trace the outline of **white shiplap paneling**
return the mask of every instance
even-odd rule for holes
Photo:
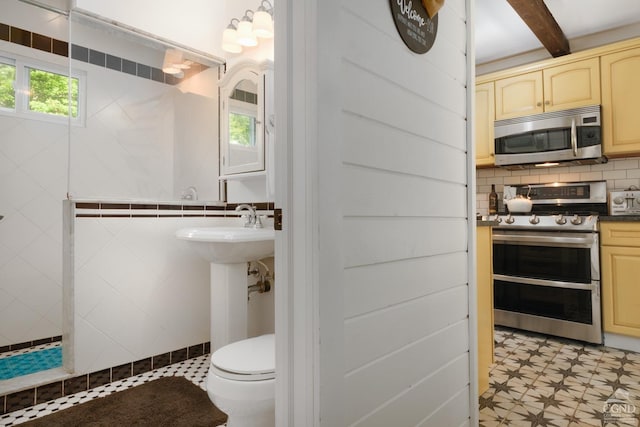
[[[345,256],[345,266],[348,267],[448,253],[466,251],[467,244],[466,235],[466,219],[414,217],[349,217],[344,220],[343,237],[343,249]]]
[[[421,400],[425,393],[434,397],[431,401],[425,399],[419,408],[413,408],[414,417],[418,411],[418,420],[429,417],[440,404],[445,402],[454,394],[465,388],[468,378],[468,373],[460,378],[456,378],[454,372],[468,372],[468,362],[465,362],[468,325],[466,321],[460,321],[408,346],[402,348],[375,363],[367,365],[345,376],[346,394],[350,400],[346,415],[348,425],[352,425],[360,419],[360,425],[368,426],[375,417],[368,418],[376,411],[382,411],[384,406],[395,400],[394,405],[405,405],[414,399]],[[394,426],[409,426],[416,425],[403,417],[395,418]],[[448,369],[450,362],[460,358],[462,362],[454,369]],[[436,375],[433,381],[429,381],[422,391],[420,385],[431,375]],[[442,376],[437,375],[439,371],[444,371]]]
[[[466,172],[458,168],[452,168],[448,165],[463,163],[466,155],[464,150],[444,144],[433,141],[421,135],[417,135],[384,123],[351,114],[344,114],[343,119],[344,142],[342,155],[344,163],[366,166],[372,168],[426,177],[463,184],[466,182]],[[397,156],[398,152],[410,152],[413,156]]]
[[[401,260],[393,262],[349,268],[344,271],[344,287],[345,319],[421,297],[466,283],[467,279],[466,255],[463,251],[455,253]],[[440,280],[429,280],[430,277],[438,277]]]
[[[341,23],[346,26],[341,60],[342,144],[341,197],[342,219],[343,287],[345,399],[344,406],[345,425],[371,426],[462,425],[470,419],[469,320],[467,186],[467,115],[466,2],[462,0],[449,1],[439,13],[439,30],[435,45],[427,54],[417,55],[404,46],[393,23],[388,1],[342,1]]]
[[[455,185],[445,182],[413,175],[395,173],[368,168],[350,166],[344,168],[345,185],[343,189],[345,196],[343,212],[346,216],[389,216],[466,217],[466,188],[462,185]],[[447,197],[436,199],[422,196],[447,192]],[[417,196],[408,200],[404,193],[407,189],[414,192]]]
[[[347,353],[345,368],[347,372],[372,362],[413,343],[454,323],[465,319],[467,315],[467,291],[466,286],[460,286],[410,301],[348,320],[345,325],[345,346]]]
[[[399,397],[388,402],[373,413],[358,421],[355,425],[362,427],[384,427],[400,425],[417,426],[457,427],[468,421],[469,414],[468,401],[469,389],[465,386],[469,373],[468,368],[469,362],[466,354],[456,358],[406,392],[399,395]],[[430,413],[425,418],[424,413]]]

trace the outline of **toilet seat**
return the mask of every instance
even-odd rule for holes
[[[235,342],[227,345],[214,352],[211,357],[211,370],[217,375],[223,378],[240,381],[258,381],[267,380],[275,378],[275,334],[268,334]]]

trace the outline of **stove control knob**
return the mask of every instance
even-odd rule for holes
[[[613,199],[614,204],[620,205],[624,203],[625,199],[624,197],[618,196]]]
[[[563,225],[567,223],[567,221],[561,213],[555,221],[557,225]]]
[[[515,219],[510,213],[505,220],[506,223],[509,224],[513,224],[515,221]]]
[[[530,223],[533,224],[537,224],[541,221],[540,220],[534,213],[529,220]]]
[[[499,225],[502,221],[502,218],[497,215],[496,216],[495,220]]]
[[[571,220],[571,223],[574,225],[578,225],[582,224],[583,221],[581,217],[579,217],[576,213]]]

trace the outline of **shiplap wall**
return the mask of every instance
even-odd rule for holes
[[[344,373],[343,410],[345,426],[455,426],[469,424],[470,400],[467,242],[466,101],[466,6],[464,0],[449,0],[439,14],[439,27],[435,45],[427,54],[415,55],[404,45],[394,26],[388,0],[342,0],[340,4],[340,23],[342,30],[340,67],[342,148],[340,174],[342,217],[344,344]]]

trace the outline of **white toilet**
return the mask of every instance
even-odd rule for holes
[[[275,338],[274,334],[268,334],[239,341],[227,345],[212,353],[206,384],[207,393],[214,404],[222,411],[228,415],[227,427],[275,427]]]

